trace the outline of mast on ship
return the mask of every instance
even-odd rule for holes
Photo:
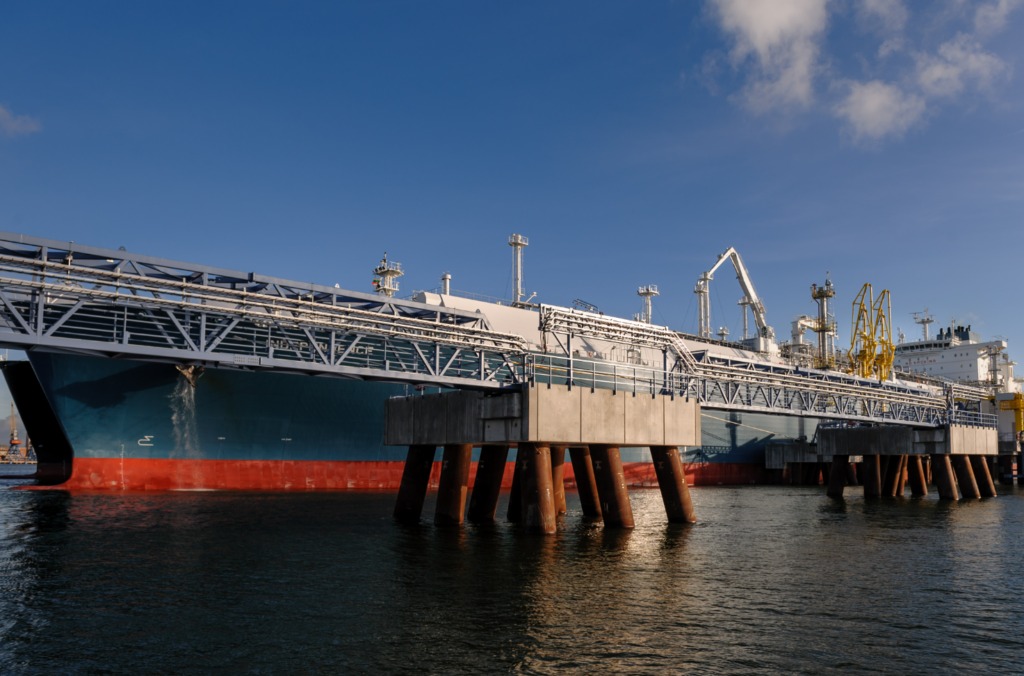
[[[930,334],[929,325],[935,321],[929,313],[927,307],[921,312],[916,312],[912,313],[914,322],[922,326],[923,338],[926,341],[930,339]]]
[[[380,294],[389,297],[394,297],[399,288],[398,278],[404,275],[401,264],[399,263],[387,260],[387,252],[385,252],[383,258],[373,272],[375,276],[373,283],[375,290]]]

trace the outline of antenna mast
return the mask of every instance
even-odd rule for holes
[[[923,340],[930,340],[930,334],[929,325],[935,321],[926,308],[921,312],[916,312],[912,313],[914,321],[922,326],[923,336]]]

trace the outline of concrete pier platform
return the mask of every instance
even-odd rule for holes
[[[687,487],[678,464],[678,447],[700,446],[700,406],[696,401],[668,395],[537,384],[502,392],[461,391],[390,399],[386,405],[385,444],[409,447],[409,460],[403,480],[404,494],[395,514],[406,520],[418,517],[425,490],[421,457],[427,448],[445,447],[451,456],[442,469],[442,484],[452,487],[444,493],[444,511],[435,516],[437,524],[461,524],[466,501],[461,460],[467,447],[498,448],[518,447],[516,479],[508,517],[530,529],[548,533],[554,532],[553,517],[565,507],[552,483],[561,472],[565,448],[569,448],[576,475],[592,478],[581,495],[588,516],[604,519],[606,527],[632,528],[634,524],[624,481],[620,480],[619,447],[649,447],[662,464],[656,473],[660,480],[672,484],[661,487],[669,520],[691,523],[696,520]],[[470,519],[488,519],[493,513],[493,486],[488,486],[489,494],[469,503],[484,505]],[[445,482],[444,472],[459,473]],[[551,461],[551,449],[556,450],[557,460]]]
[[[942,499],[995,497],[995,488],[988,469],[988,461],[997,457],[1000,452],[997,430],[991,427],[949,424],[938,428],[919,428],[901,425],[888,425],[819,427],[817,435],[817,457],[825,463],[838,459],[838,467],[855,454],[862,456],[865,469],[864,497],[897,497],[903,495],[908,481],[915,497],[927,494],[923,459],[930,458],[931,467],[936,469],[935,481]],[[842,497],[842,486],[838,477],[829,484],[828,495]]]

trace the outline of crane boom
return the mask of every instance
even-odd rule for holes
[[[731,261],[744,296],[741,304],[749,306],[753,313],[758,332],[758,337],[768,342],[773,342],[775,337],[774,329],[767,324],[765,308],[757,294],[752,281],[735,247],[730,247],[721,254],[713,267],[699,276],[694,292],[698,295],[699,305],[699,336],[706,338],[711,338],[710,302],[709,297],[709,283],[713,278],[714,274],[727,260]]]

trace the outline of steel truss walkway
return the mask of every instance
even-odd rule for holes
[[[956,401],[978,402],[988,394],[984,390],[949,386],[945,390],[866,380],[842,374],[718,358],[688,349],[680,334],[663,327],[548,306],[540,308],[539,326],[562,350],[562,354],[529,353],[523,337],[495,331],[479,313],[202,266],[0,232],[0,344],[16,349],[66,351],[105,357],[164,361],[175,365],[283,371],[359,379],[377,379],[444,386],[496,389],[527,383],[563,383],[638,392],[660,392],[693,398],[707,408],[930,426],[953,422]],[[583,336],[660,350],[664,360],[660,368],[645,368],[601,360],[573,358],[572,337]],[[977,417],[974,421],[994,425],[994,417]]]
[[[716,357],[706,351],[693,353],[679,334],[662,327],[580,311],[546,306],[541,308],[541,328],[552,333],[563,355],[535,355],[533,379],[539,382],[563,383],[640,392],[669,392],[696,399],[703,408],[750,411],[856,421],[898,423],[919,426],[936,426],[950,422],[995,426],[995,416],[976,412],[980,402],[991,394],[984,389],[951,384],[929,388],[907,383],[873,381],[833,371],[800,369],[794,366]],[[661,349],[664,363],[660,369],[571,358],[573,336],[590,336]]]
[[[501,387],[520,382],[525,351],[523,338],[493,331],[481,315],[369,294],[163,260],[156,258],[9,234],[0,234],[0,342],[12,348],[62,350],[114,358],[128,357],[187,365],[260,369],[454,386]]]

